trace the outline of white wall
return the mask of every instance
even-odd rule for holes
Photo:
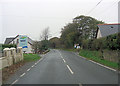
[[[97,39],[101,37],[102,37],[101,34],[100,30],[98,30]]]
[[[15,63],[19,62],[23,60],[23,55],[22,48],[18,48],[19,53],[18,51],[17,53],[15,48],[8,49],[10,48],[5,48],[4,51],[4,57],[1,57],[0,60],[0,69],[4,69],[2,68],[7,67],[13,65]],[[11,52],[12,52],[12,53],[11,54]]]

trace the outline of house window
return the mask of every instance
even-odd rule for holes
[[[113,26],[110,27],[113,28]]]

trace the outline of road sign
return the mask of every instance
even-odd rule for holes
[[[26,48],[28,48],[28,44],[27,46],[28,42],[28,39],[26,35],[19,35],[19,47]]]

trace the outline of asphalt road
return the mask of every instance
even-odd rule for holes
[[[74,53],[66,51],[60,50],[51,50],[50,52],[43,56],[43,58],[30,68],[24,73],[16,80],[11,84],[117,84],[118,82],[118,74],[115,72],[93,63],[78,56]]]

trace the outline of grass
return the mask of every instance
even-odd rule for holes
[[[32,61],[36,61],[40,59],[41,57],[37,54],[23,54],[24,58],[24,61],[28,61],[26,62]]]
[[[101,60],[101,56],[102,54],[98,51],[94,51],[84,50],[80,50],[80,51],[79,55],[84,57],[88,59],[90,59],[94,61],[102,64],[113,68],[118,69],[118,63],[117,62],[113,62],[102,59]]]

